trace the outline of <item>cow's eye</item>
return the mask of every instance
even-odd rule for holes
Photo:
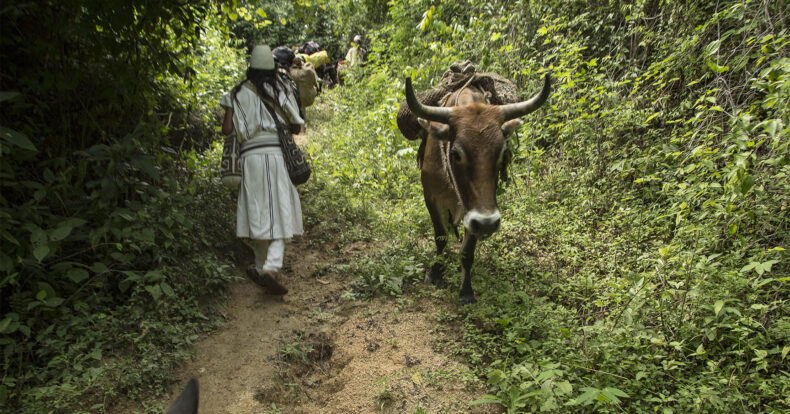
[[[455,163],[464,163],[466,159],[466,157],[464,151],[460,148],[455,146],[451,148],[450,153],[450,157],[452,162]]]

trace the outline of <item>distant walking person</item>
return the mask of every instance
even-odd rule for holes
[[[250,239],[255,257],[255,265],[246,269],[248,277],[274,295],[285,295],[288,291],[280,282],[278,273],[283,264],[285,245],[286,240],[303,233],[303,222],[299,196],[289,177],[279,143],[277,124],[297,129],[304,124],[293,90],[277,72],[271,49],[265,45],[258,45],[253,49],[245,80],[221,97],[220,103],[226,109],[222,130],[225,135],[235,130],[240,144],[242,182],[239,192],[237,210],[237,238]],[[277,115],[279,123],[272,117]]]
[[[358,65],[361,61],[360,48],[362,42],[362,38],[360,35],[356,35],[351,43],[351,48],[347,52],[345,59],[347,67],[353,67]]]

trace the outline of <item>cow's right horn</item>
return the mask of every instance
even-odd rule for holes
[[[527,101],[511,104],[503,105],[499,107],[502,109],[504,120],[505,122],[528,114],[540,107],[546,100],[550,94],[551,86],[550,74],[546,74],[542,90],[536,95]]]
[[[411,78],[407,76],[406,80],[405,91],[407,103],[410,110],[418,117],[437,122],[448,124],[450,118],[451,108],[429,106],[421,104],[415,95],[412,85]]]

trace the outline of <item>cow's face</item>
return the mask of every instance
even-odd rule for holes
[[[480,103],[485,100],[482,94],[466,93],[462,96],[463,88],[453,100],[455,107],[437,107],[425,105],[419,102],[412,87],[411,78],[407,78],[405,88],[407,104],[410,110],[421,119],[420,123],[432,138],[450,142],[449,153],[441,155],[450,163],[456,187],[466,212],[463,220],[465,229],[473,234],[484,236],[490,235],[499,228],[500,216],[496,200],[497,177],[502,167],[506,154],[505,137],[518,127],[520,123],[519,118],[535,110],[545,102],[550,92],[550,78],[547,74],[540,92],[527,101],[497,106]]]
[[[506,138],[522,123],[519,119],[504,122],[500,107],[482,104],[471,104],[459,107],[454,107],[448,123],[432,122],[420,119],[420,123],[432,137],[449,143],[449,152],[443,155],[450,164],[455,184],[466,212],[463,219],[465,230],[473,234],[484,237],[498,230],[500,222],[500,214],[497,203],[496,194],[499,173],[504,167],[507,149]]]

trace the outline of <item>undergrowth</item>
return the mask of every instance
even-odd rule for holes
[[[232,237],[233,200],[217,182],[216,101],[240,78],[243,55],[229,33],[243,33],[247,44],[265,35],[288,44],[303,40],[294,27],[309,27],[309,34],[336,41],[366,27],[367,65],[346,72],[346,87],[326,91],[310,112],[312,179],[303,189],[306,226],[339,253],[344,245],[362,241],[373,248],[367,257],[346,267],[359,278],[351,296],[412,295],[433,258],[432,228],[423,204],[416,161],[417,143],[404,140],[394,123],[406,76],[413,77],[418,91],[432,87],[452,62],[471,58],[481,71],[494,71],[515,81],[526,98],[546,72],[555,79],[549,103],[526,118],[513,145],[512,181],[500,191],[503,228],[478,248],[473,280],[481,302],[456,311],[464,323],[463,340],[448,347],[488,381],[489,393],[473,403],[496,402],[509,412],[779,412],[790,408],[790,375],[786,369],[790,346],[788,233],[790,92],[788,4],[769,0],[669,1],[394,0],[387,2],[228,2],[110,2],[19,3],[4,8],[1,43],[4,73],[0,78],[0,179],[0,344],[3,348],[0,404],[14,412],[107,412],[120,397],[148,403],[147,411],[159,411],[151,402],[169,380],[169,367],[186,356],[189,343],[213,325],[208,305],[232,276],[226,249]],[[458,275],[453,273],[447,290],[457,291]]]
[[[500,193],[503,229],[478,247],[473,280],[481,302],[458,310],[465,322],[463,340],[450,347],[488,380],[490,393],[474,403],[498,403],[510,412],[777,412],[789,408],[790,375],[786,368],[790,345],[788,234],[790,66],[786,5],[756,1],[731,1],[705,5],[668,2],[608,3],[467,1],[436,3],[425,1],[391,2],[389,18],[373,34],[368,65],[354,73],[345,89],[328,93],[319,110],[333,113],[314,137],[316,166],[348,201],[368,212],[368,239],[387,242],[358,265],[357,295],[368,296],[380,292],[403,296],[416,288],[433,256],[432,229],[423,205],[413,142],[405,142],[394,123],[406,75],[416,78],[418,91],[435,84],[450,62],[470,58],[483,70],[493,70],[517,81],[524,97],[531,94],[546,71],[554,77],[553,93],[545,107],[528,117],[516,140],[511,182]],[[457,290],[458,274],[454,272],[449,289]]]

